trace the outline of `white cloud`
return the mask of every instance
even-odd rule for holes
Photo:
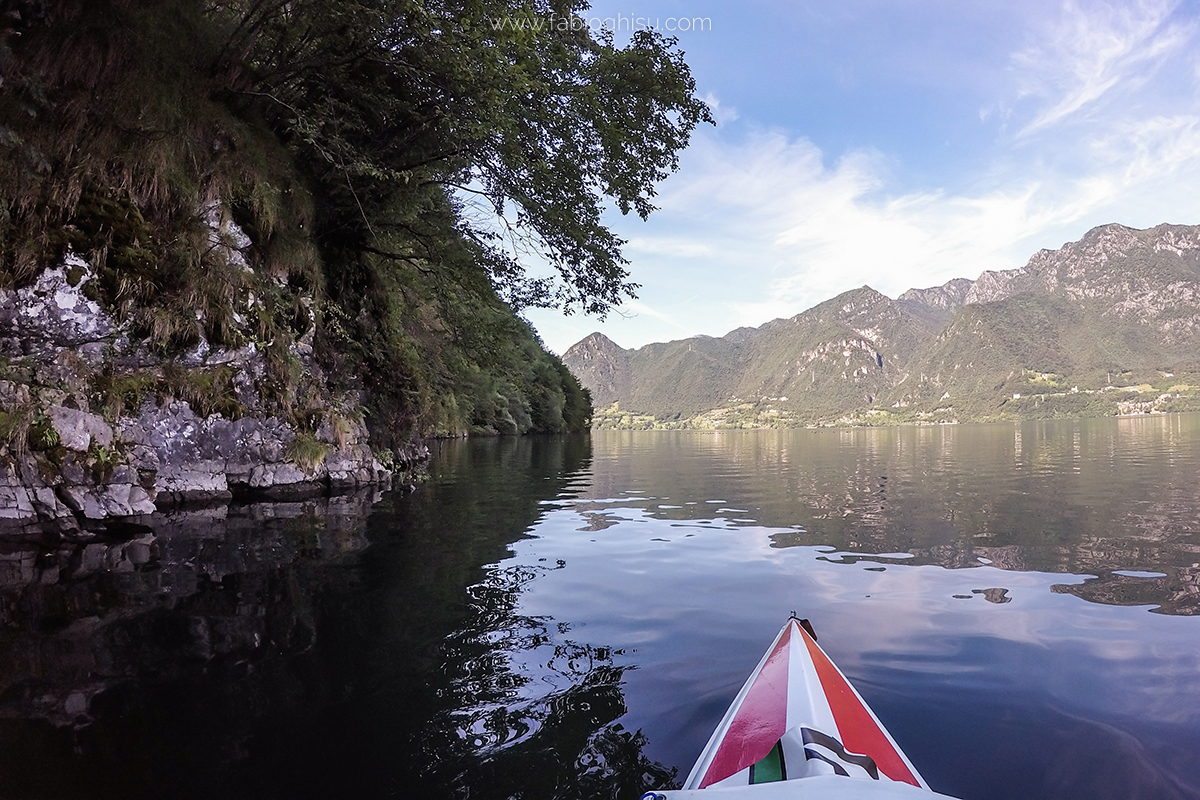
[[[661,199],[663,207],[630,244],[632,277],[642,284],[641,300],[626,304],[628,313],[596,326],[577,318],[565,341],[551,343],[560,351],[583,335],[576,326],[602,329],[626,348],[697,334],[721,335],[739,326],[758,326],[775,317],[788,317],[846,290],[866,284],[893,297],[906,289],[938,285],[956,277],[976,278],[981,271],[1018,268],[1038,249],[1078,239],[1092,226],[1114,221],[1142,228],[1163,222],[1200,223],[1200,116],[1184,115],[1123,122],[1080,146],[1091,169],[1075,174],[1039,163],[984,191],[886,193],[887,165],[877,153],[853,153],[828,166],[813,143],[776,132],[754,132],[732,143],[710,134],[699,136]]]
[[[664,323],[687,336],[693,335],[693,330],[677,322],[672,316],[657,309],[639,300],[634,300],[626,303],[621,307],[621,313],[626,316],[645,315]]]
[[[698,257],[712,255],[712,249],[709,244],[691,239],[666,237],[654,238],[638,236],[629,238],[624,249],[628,256],[634,256],[639,253],[646,254],[686,257]]]
[[[1060,18],[1038,34],[1030,45],[1013,56],[1013,64],[1020,77],[1019,97],[1031,97],[1042,101],[1040,108],[1019,134],[1026,135],[1059,124],[1095,107],[1108,95],[1125,94],[1143,85],[1167,56],[1182,49],[1196,32],[1195,22],[1181,23],[1170,21],[1175,4],[1152,1],[1114,5],[1099,3],[1085,7],[1072,2],[1064,3]]]
[[[1151,117],[1147,119],[1122,122],[1105,138],[1096,143],[1095,149],[1111,158],[1125,162],[1124,183],[1134,184],[1171,175],[1200,159],[1200,117],[1193,115]]]
[[[1008,174],[1002,183],[981,191],[886,193],[887,163],[870,151],[851,153],[829,166],[813,143],[776,132],[755,132],[733,143],[714,135],[699,137],[662,202],[654,233],[638,235],[633,273],[674,329],[720,334],[740,325],[758,325],[774,317],[792,315],[840,292],[865,284],[893,296],[909,288],[936,285],[956,277],[974,278],[985,269],[1011,269],[1022,265],[1037,249],[1077,239],[1091,226],[1112,221],[1143,227],[1165,221],[1200,222],[1200,202],[1192,189],[1200,179],[1200,118],[1189,115],[1123,122],[1082,145],[1091,169],[1077,174],[1042,163]],[[692,309],[668,307],[681,280],[709,302]]]

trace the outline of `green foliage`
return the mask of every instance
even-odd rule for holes
[[[1193,409],[1200,401],[1195,373],[1177,367],[1195,362],[1187,345],[1159,335],[1151,325],[1118,317],[1090,301],[1074,302],[1056,294],[1026,295],[961,308],[942,332],[925,329],[890,301],[866,288],[845,293],[795,317],[718,339],[704,337],[601,354],[613,370],[629,373],[609,378],[609,383],[633,388],[595,416],[597,428],[761,428],[836,425],[868,426],[1161,413]],[[874,331],[871,346],[863,348],[862,328]]]
[[[0,115],[24,146],[39,153],[37,170],[18,159],[0,159],[0,280],[21,285],[68,249],[87,259],[96,275],[84,285],[84,293],[103,305],[160,353],[170,354],[194,347],[203,337],[213,347],[243,345],[245,337],[236,318],[246,316],[249,292],[264,294],[273,285],[266,278],[282,272],[276,250],[292,255],[293,271],[306,274],[310,294],[322,288],[311,246],[307,259],[289,242],[311,217],[311,204],[286,150],[263,121],[213,99],[222,82],[210,71],[222,43],[201,3],[171,0],[149,9],[125,0],[69,1],[57,4],[47,23],[22,32],[4,68]],[[228,257],[229,247],[215,247],[204,219],[207,205],[219,198],[235,205],[259,237],[246,255],[262,272],[248,272]],[[67,276],[77,286],[83,275]]]
[[[430,5],[409,0],[289,3],[104,0],[66,0],[11,42],[0,109],[0,171],[0,284],[23,284],[68,249],[85,258],[91,271],[73,267],[67,277],[159,355],[170,357],[200,345],[231,348],[254,341],[267,356],[267,372],[256,385],[268,408],[311,430],[319,383],[295,354],[310,341],[336,388],[364,393],[376,446],[387,449],[424,433],[563,431],[587,427],[591,398],[512,309],[526,303],[602,313],[633,292],[618,240],[599,220],[609,198],[623,212],[650,213],[655,183],[671,171],[694,126],[709,117],[674,42],[643,31],[624,49],[585,30],[493,28],[487,21],[515,15],[570,15],[583,4],[499,2]],[[110,419],[134,410],[148,397],[180,397],[200,413],[242,414],[227,370],[165,368],[151,373],[92,375],[92,398]],[[529,278],[519,262],[531,253],[543,256],[558,278]],[[249,235],[248,248],[226,233],[232,223]]]
[[[379,274],[388,282],[378,291],[365,295],[378,303],[343,316],[353,327],[324,330],[323,342],[342,364],[338,375],[390,375],[402,391],[391,394],[373,393],[372,414],[376,443],[388,448],[401,444],[403,433],[414,429],[432,431],[439,435],[484,434],[515,434],[586,429],[591,414],[590,401],[574,376],[555,357],[545,352],[528,325],[514,316],[482,279],[473,286],[467,276],[451,287],[439,286],[433,278],[395,263]]]
[[[310,473],[324,461],[330,449],[330,445],[320,441],[311,433],[302,432],[297,434],[287,446],[284,453],[285,459],[293,462],[305,472]]]
[[[123,462],[123,454],[116,448],[99,445],[93,439],[85,456],[87,462],[97,480],[103,481],[108,479],[115,468]]]
[[[61,446],[61,439],[57,431],[47,417],[39,415],[28,426],[27,440],[29,449],[36,451],[49,451]]]
[[[170,399],[183,400],[200,418],[219,413],[228,419],[236,419],[246,412],[238,400],[233,383],[234,371],[228,367],[188,369],[168,363],[159,369],[128,373],[114,371],[111,367],[93,376],[90,383],[89,401],[94,409],[110,421],[115,421],[120,417],[136,413],[147,399],[153,398],[158,404]]]
[[[30,428],[34,421],[35,412],[33,406],[27,406],[11,410],[0,410],[0,443],[7,447],[10,452],[18,457],[23,456],[29,448],[29,436]]]
[[[210,5],[225,42],[214,70],[225,78],[224,96],[233,104],[260,109],[293,148],[305,171],[317,184],[319,238],[327,253],[382,253],[417,266],[439,265],[458,234],[475,249],[474,257],[512,302],[563,306],[601,314],[633,292],[617,238],[600,222],[605,198],[612,198],[623,213],[649,214],[655,183],[671,172],[696,123],[711,119],[707,107],[693,96],[694,82],[673,40],[642,30],[621,50],[609,38],[593,39],[585,26],[504,26],[504,19],[570,18],[588,7],[578,0],[551,3],[502,0],[432,3],[403,0],[270,4],[241,0],[226,0]],[[544,256],[558,272],[558,282],[527,279],[517,257],[530,251]],[[517,253],[503,246],[515,236]]]
[[[219,413],[227,419],[237,419],[245,412],[238,399],[233,383],[234,370],[225,366],[206,369],[185,369],[167,363],[162,370],[162,377],[159,385],[160,399],[171,397],[186,401],[197,416],[204,417]]]
[[[122,416],[136,413],[148,396],[156,394],[160,384],[160,377],[156,374],[142,372],[126,373],[113,371],[111,367],[94,376],[91,382],[90,401],[95,409],[112,423]]]

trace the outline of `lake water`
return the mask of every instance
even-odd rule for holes
[[[447,442],[420,491],[334,504],[285,504],[161,517],[89,545],[4,546],[0,643],[0,797],[198,797],[630,798],[682,779],[733,696],[791,611],[810,619],[825,647],[935,789],[966,798],[1200,798],[1200,415],[1021,424],[811,431],[597,432],[591,436]]]

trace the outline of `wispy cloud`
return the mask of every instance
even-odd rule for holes
[[[721,101],[713,92],[708,92],[701,98],[708,106],[718,126],[724,126],[739,119],[739,114],[736,108]]]
[[[624,249],[627,255],[632,256],[639,254],[644,254],[674,256],[687,258],[702,257],[712,255],[712,247],[707,243],[691,238],[657,237],[649,237],[634,236],[628,240]]]
[[[679,244],[692,240],[702,244],[689,251],[691,273],[738,274],[737,287],[724,292],[728,328],[790,315],[846,289],[868,284],[893,296],[908,288],[935,285],[955,277],[976,277],[982,270],[1016,268],[1036,249],[1077,238],[1090,226],[1111,221],[1148,225],[1171,219],[1194,222],[1200,213],[1200,201],[1190,199],[1191,187],[1200,179],[1200,118],[1184,115],[1122,123],[1081,144],[1091,168],[1075,174],[1044,163],[1009,175],[1000,185],[976,192],[915,192],[888,194],[887,160],[872,151],[851,153],[828,165],[813,143],[777,132],[757,131],[734,143],[713,135],[697,142],[682,173],[663,199],[660,223],[669,234],[658,247],[652,235],[639,236],[639,251],[685,252]],[[635,258],[635,271],[647,270],[649,260]],[[683,312],[678,319],[700,326]]]
[[[1182,49],[1196,32],[1195,22],[1178,22],[1171,19],[1176,3],[1153,1],[1114,5],[1100,3],[1083,6],[1074,2],[1065,3],[1058,19],[1035,35],[1034,41],[1013,56],[1013,64],[1020,77],[1019,96],[1040,99],[1041,107],[1018,134],[1025,135],[1062,123],[1094,108],[1106,97],[1135,90],[1147,80],[1166,56]]]
[[[639,300],[633,300],[624,304],[619,313],[626,318],[641,315],[648,316],[665,324],[686,336],[694,334],[695,330],[684,325],[675,320],[671,315],[663,312]]]

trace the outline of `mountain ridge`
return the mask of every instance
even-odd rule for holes
[[[1200,226],[1165,224],[1142,230],[1112,223],[1091,229],[1080,240],[1035,253],[1021,268],[982,272],[977,279],[957,278],[939,286],[909,289],[893,300],[868,286],[851,289],[788,318],[736,329],[721,337],[694,337],[627,350],[597,332],[565,351],[563,361],[593,393],[600,427],[749,427],[983,420],[1039,416],[1072,416],[1199,408],[1195,388],[1182,373],[1200,372],[1200,302]]]

